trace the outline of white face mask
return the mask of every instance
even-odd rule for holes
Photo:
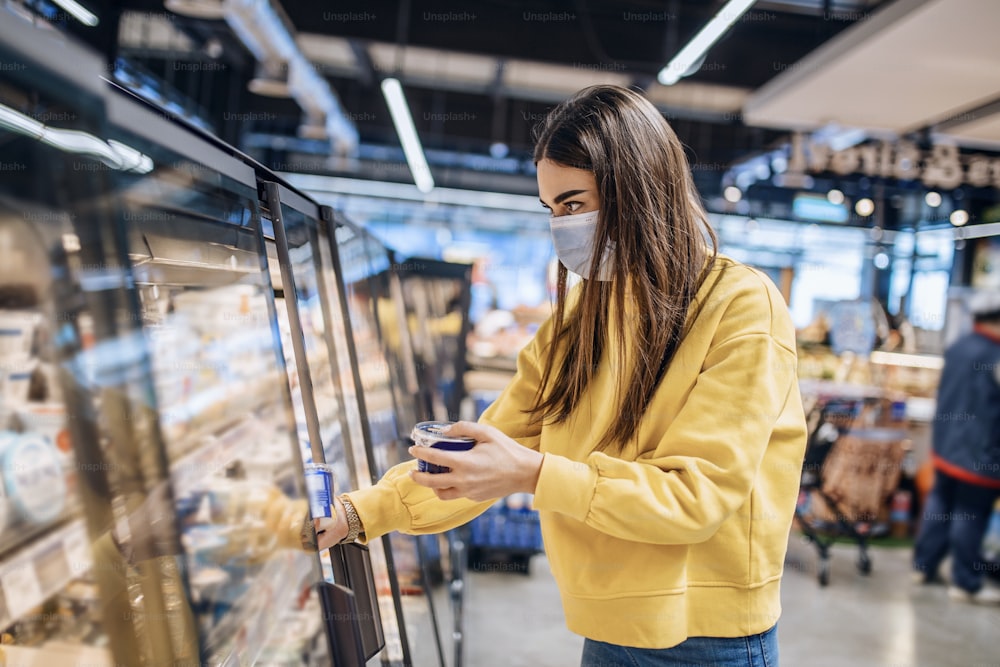
[[[562,264],[569,270],[585,278],[589,278],[596,235],[599,211],[594,211],[570,215],[550,217],[550,231],[557,256]],[[612,276],[613,254],[613,245],[609,240],[600,258],[600,264],[597,281],[610,281]]]

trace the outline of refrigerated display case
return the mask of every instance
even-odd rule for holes
[[[279,328],[283,340],[302,459],[331,467],[333,474],[332,494],[357,489],[359,472],[370,485],[367,460],[359,471],[357,459],[366,459],[365,445],[359,432],[353,441],[348,413],[361,414],[356,391],[346,393],[346,400],[356,402],[350,408],[346,405],[333,334],[336,320],[344,330],[342,310],[336,305],[336,270],[332,260],[331,241],[326,224],[321,220],[318,206],[295,191],[273,181],[259,181],[268,263],[278,307]],[[389,569],[380,543],[372,548],[359,545],[334,546],[321,560],[325,579],[331,586],[324,588],[332,612],[339,605],[351,606],[355,613],[327,613],[337,667],[348,667],[370,660],[387,645],[376,579],[388,583]],[[395,619],[389,621],[389,645],[398,644]],[[387,605],[387,612],[394,613],[396,607]],[[383,657],[389,662],[388,650]]]
[[[128,147],[106,142],[106,115],[100,85],[101,63],[89,53],[10,14],[0,26],[0,170],[0,407],[0,663],[11,665],[110,666],[141,648],[120,630],[133,622],[132,609],[120,598],[103,596],[105,582],[125,571],[125,561],[110,546],[110,533],[122,491],[107,484],[107,469],[123,465],[125,453],[157,438],[145,344],[135,314],[136,295],[129,280],[120,221],[107,197],[111,173],[141,167],[129,159]],[[152,633],[144,640],[171,658],[197,657],[180,645],[166,645]],[[150,596],[145,607],[170,615],[163,597]],[[63,76],[66,63],[73,63],[75,77]]]
[[[341,491],[368,485],[401,456],[399,419],[409,424],[416,417],[403,408],[374,310],[352,324],[348,298],[379,294],[370,282],[387,263],[386,249],[359,230],[361,274],[345,288],[340,263],[358,244],[338,231],[334,215],[281,184],[262,184],[269,172],[212,138],[101,79],[102,63],[42,28],[4,23],[0,28],[2,59],[21,66],[0,71],[0,141],[4,147],[0,192],[0,473],[0,626],[4,659],[18,665],[361,664],[360,652],[386,645],[376,660],[384,664],[445,664],[427,578],[403,591],[397,579],[407,537],[333,549],[328,563],[301,548],[309,526],[301,472],[305,461],[321,457],[336,466]],[[375,601],[382,623],[354,630],[355,654],[344,648],[330,619],[363,615],[365,598]],[[381,298],[400,300],[397,280]],[[261,208],[260,196],[281,212]]]
[[[355,360],[356,382],[361,391],[362,426],[370,455],[369,464],[374,481],[390,467],[406,458],[407,434],[417,418],[413,396],[407,384],[407,375],[415,384],[416,376],[412,368],[406,370],[404,353],[409,342],[398,279],[392,271],[389,251],[369,234],[331,211],[333,219],[336,261],[343,285],[342,303],[350,334],[348,345]],[[387,555],[392,557],[394,576],[390,580],[402,623],[400,629],[404,663],[418,665],[445,664],[445,646],[449,640],[440,630],[446,624],[438,621],[445,605],[441,604],[442,592],[435,596],[425,556],[416,537],[395,533],[383,538]]]
[[[149,342],[156,416],[163,442],[142,442],[127,466],[108,471],[109,484],[131,492],[130,485],[163,490],[156,517],[170,537],[168,555],[151,559],[161,570],[170,565],[160,581],[153,577],[127,596],[133,610],[150,596],[163,596],[167,616],[137,613],[131,632],[137,637],[159,632],[169,644],[185,647],[190,659],[213,665],[277,662],[281,664],[322,664],[328,649],[317,585],[320,579],[319,560],[297,541],[307,518],[300,453],[282,345],[276,326],[277,313],[266,261],[254,169],[199,138],[121,90],[108,95],[110,140],[129,146],[143,156],[144,169],[115,176],[114,195],[121,206],[138,305],[137,318]],[[160,653],[139,652],[122,660],[126,664],[166,664]]]

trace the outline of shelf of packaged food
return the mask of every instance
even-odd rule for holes
[[[92,566],[90,542],[83,519],[78,518],[46,527],[47,534],[25,546],[6,559],[0,566],[0,584],[3,605],[0,609],[0,628],[8,627],[68,585],[70,581],[86,573]]]
[[[272,557],[253,578],[253,582],[234,602],[229,613],[224,616],[220,623],[214,626],[206,639],[205,645],[212,658],[208,664],[253,664],[271,638],[271,633],[281,633],[279,620],[289,610],[293,609],[306,586],[311,586],[319,576],[307,553],[293,550],[283,550],[274,553]]]
[[[501,356],[487,357],[474,355],[470,353],[466,357],[466,361],[469,368],[473,370],[490,371],[496,371],[510,373],[516,372],[517,368],[517,361],[515,357],[505,357]]]
[[[885,393],[883,388],[873,385],[860,384],[822,379],[814,379],[800,378],[799,383],[800,392],[805,395],[825,397],[832,396],[843,398],[881,398]]]
[[[66,505],[59,516],[49,521],[38,523],[31,523],[22,520],[15,525],[8,525],[0,540],[0,564],[5,563],[9,556],[53,529],[53,526],[58,526],[81,515],[79,500],[72,497],[67,499]]]
[[[109,649],[65,642],[49,642],[39,646],[29,646],[3,645],[0,649],[0,664],[19,667],[50,667],[54,665],[68,665],[94,667],[115,667],[116,663]]]
[[[230,420],[215,433],[206,433],[201,436],[201,443],[186,454],[171,464],[170,472],[174,485],[174,490],[178,497],[184,497],[188,492],[197,488],[205,478],[223,470],[232,462],[239,450],[237,437],[227,437],[234,431],[239,431],[239,420]],[[221,438],[216,433],[222,433]]]
[[[196,285],[207,288],[232,285],[245,276],[252,276],[259,271],[259,267],[234,267],[228,264],[222,266],[213,263],[175,259],[151,259],[148,255],[130,254],[133,262],[135,281],[138,286],[169,285]]]
[[[280,407],[272,401],[263,401],[257,406],[247,406],[244,412],[221,419],[214,423],[185,438],[186,444],[183,449],[186,452],[170,464],[170,472],[174,485],[174,491],[180,497],[195,489],[209,476],[224,471],[227,466],[245,452],[246,441],[242,436],[247,434],[252,427],[252,417],[266,420],[270,410]]]
[[[257,398],[257,403],[246,405],[240,405],[238,411],[221,410],[222,416],[204,423],[177,438],[175,444],[167,444],[174,462],[170,468],[174,467],[206,447],[206,439],[219,437],[245,421],[247,417],[275,404],[275,399],[262,391],[248,391],[243,395]],[[171,419],[160,419],[169,440],[175,425],[190,425],[190,421],[185,422],[178,419],[177,407],[169,407],[161,410],[161,415],[168,415]],[[226,406],[233,407],[231,402]]]
[[[466,371],[463,376],[463,382],[466,389],[467,393],[479,392],[499,394],[509,385],[514,376],[514,372],[501,370],[492,370],[477,369]]]

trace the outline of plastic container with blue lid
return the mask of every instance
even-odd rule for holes
[[[447,451],[466,451],[472,448],[476,443],[475,438],[460,436],[447,436],[443,434],[443,430],[455,423],[446,421],[429,421],[416,424],[411,433],[411,438],[417,446],[430,447]],[[418,460],[418,471],[435,474],[450,472],[450,468],[428,463],[422,460]]]

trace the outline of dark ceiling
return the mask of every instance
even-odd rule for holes
[[[370,45],[384,43],[496,57],[498,70],[510,59],[560,65],[579,70],[625,75],[629,84],[645,89],[655,85],[656,73],[725,3],[717,0],[531,2],[514,0],[491,0],[486,2],[358,0],[334,3],[283,0],[281,4],[293,30],[301,34],[324,35],[348,40],[357,62],[353,72],[320,69],[358,129],[362,146],[398,148],[398,141],[379,88],[379,78],[396,72],[375,67]],[[303,158],[280,137],[294,138],[302,113],[293,100],[256,96],[245,87],[254,74],[254,60],[224,22],[192,19],[165,12],[162,2],[143,0],[88,3],[102,18],[97,29],[66,25],[110,59],[127,58],[174,91],[226,141],[242,147],[276,167]],[[710,50],[701,69],[681,82],[754,90],[881,4],[881,0],[761,0]],[[530,156],[530,129],[558,98],[523,94],[497,83],[458,90],[425,81],[414,82],[403,79],[412,113],[425,149],[488,155],[490,145],[501,141],[515,158]],[[744,126],[737,108],[730,112],[700,110],[696,104],[662,108],[689,151],[702,190],[716,189],[720,173],[736,159],[772,145],[788,133]],[[186,50],[140,47],[118,43],[118,19],[137,11],[165,18],[193,45]],[[491,182],[500,189],[524,189],[498,175]],[[436,178],[442,170],[431,161]]]

